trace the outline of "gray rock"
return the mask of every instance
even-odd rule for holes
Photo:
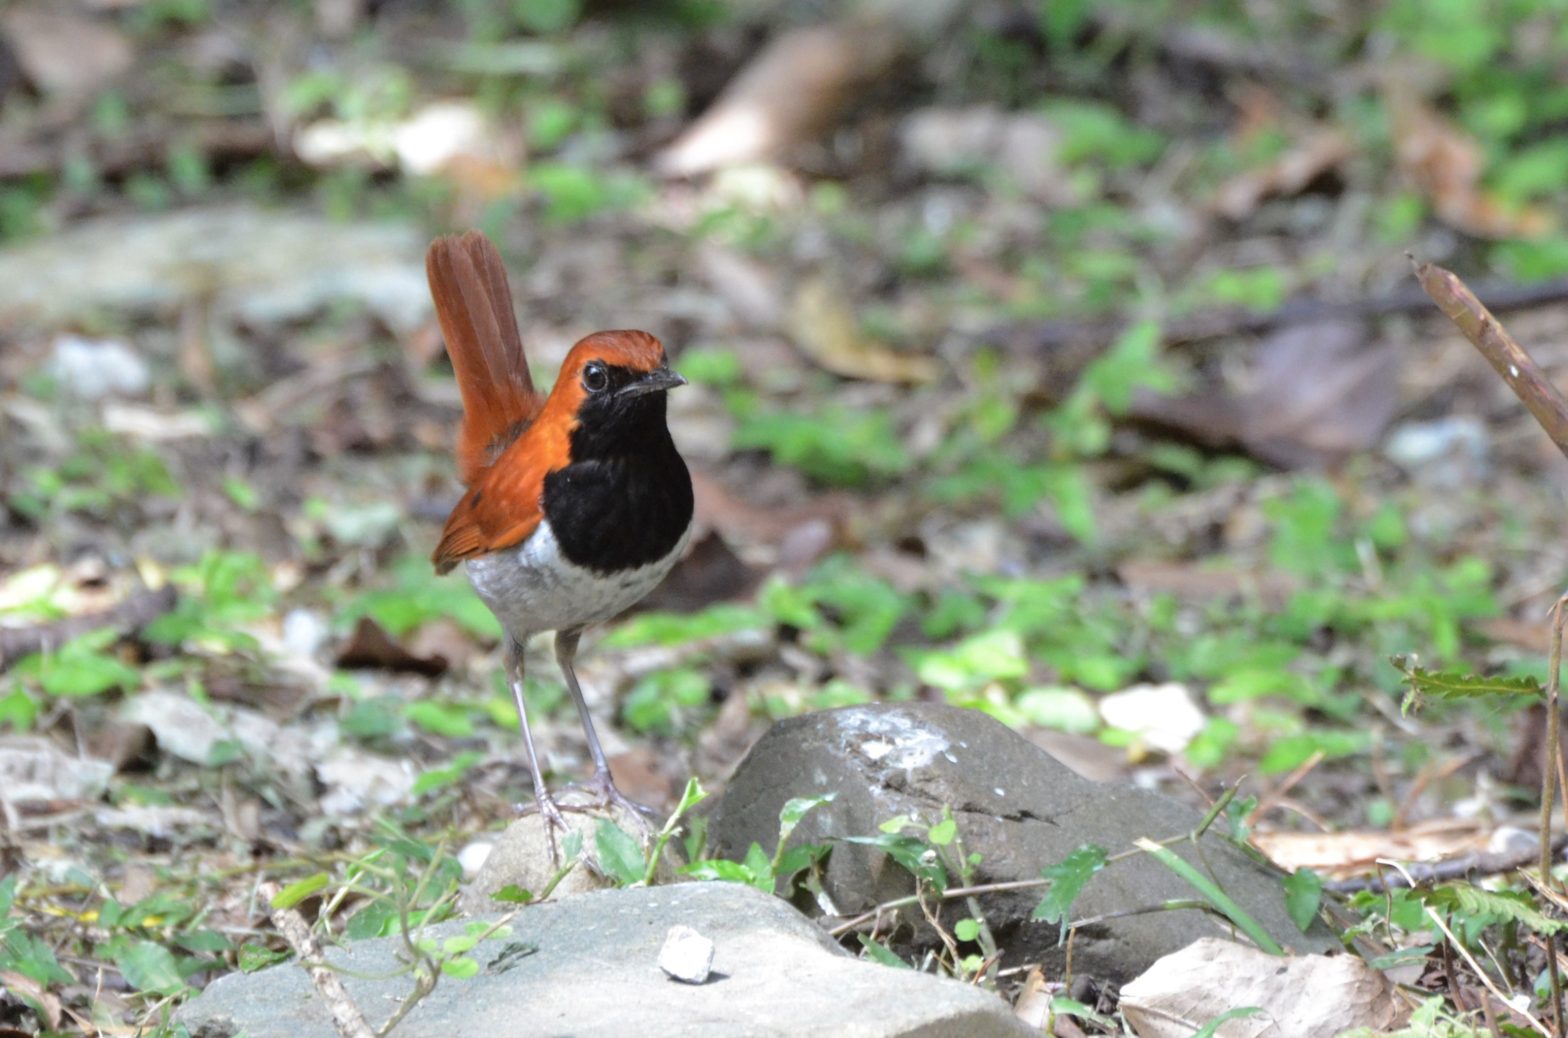
[[[494,893],[514,885],[539,898],[563,863],[550,859],[546,828],[537,813],[517,818],[499,837],[463,894],[458,907],[468,915],[482,915],[506,907],[491,900]],[[580,863],[550,891],[553,899],[614,886],[597,863],[596,831],[601,819],[609,820],[636,838],[643,831],[627,809],[613,806],[586,811],[563,811],[565,822],[581,839]],[[673,881],[678,864],[667,846],[666,858],[656,873],[657,881]],[[575,790],[568,789],[556,794],[557,803],[567,807],[583,800]],[[556,833],[557,848],[564,854],[565,834]]]
[[[966,850],[981,854],[976,883],[1035,879],[1083,843],[1097,844],[1113,853],[1128,849],[1139,836],[1156,840],[1194,830],[1202,815],[1162,795],[1084,779],[1017,734],[979,711],[934,704],[881,704],[822,712],[780,722],[763,737],[740,765],[710,817],[709,840],[715,856],[740,859],[754,840],[771,854],[777,842],[778,815],[786,800],[836,791],[836,799],[809,812],[795,831],[790,843],[827,843],[839,837],[875,835],[880,824],[902,814],[935,823],[950,805]],[[1077,928],[1073,943],[1074,973],[1122,983],[1201,936],[1228,934],[1222,920],[1202,910],[1146,912]],[[1300,951],[1322,952],[1338,944],[1321,923],[1303,935],[1287,915],[1278,871],[1212,833],[1201,840],[1201,860],[1190,842],[1173,849],[1205,870],[1282,944]],[[825,866],[822,893],[836,912],[851,916],[913,891],[911,875],[879,851],[855,844],[835,843]],[[1073,908],[1075,920],[1149,907],[1170,899],[1197,899],[1199,894],[1149,856],[1138,855],[1108,866],[1091,879]],[[1059,926],[1030,919],[1043,890],[987,895],[981,904],[1007,964],[1044,960],[1048,976],[1065,968],[1065,948],[1058,946]],[[935,946],[935,933],[911,910],[892,946],[907,953]],[[969,910],[953,902],[943,909],[948,925]]]
[[[892,969],[851,957],[785,903],[744,886],[718,882],[602,891],[525,908],[511,921],[511,934],[487,942],[474,951],[482,969],[469,980],[446,979],[392,1032],[399,1038],[457,1035],[690,1036],[694,1037],[850,1035],[854,1038],[1024,1035],[1030,1033],[997,995],[928,974]],[[335,1038],[332,1026],[304,971],[290,963],[250,975],[234,974],[219,979],[180,1011],[178,1020],[202,1038]],[[345,951],[330,953],[355,1001],[377,1027],[411,986],[408,976],[366,980],[397,968],[397,938],[358,941]],[[668,979],[656,965],[660,948],[672,924],[690,925],[715,941],[715,972],[704,985],[684,984]],[[430,929],[437,942],[464,929],[459,921]]]

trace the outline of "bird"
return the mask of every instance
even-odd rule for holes
[[[542,816],[555,858],[554,830],[567,828],[561,811],[619,807],[647,828],[641,809],[616,787],[574,669],[582,631],[622,613],[653,590],[681,557],[691,536],[694,502],[691,477],[666,425],[667,393],[687,380],[670,368],[664,346],[654,335],[638,330],[598,331],[571,347],[547,396],[535,388],[521,340],[504,263],[495,245],[480,231],[438,238],[427,251],[426,270],[435,309],[464,407],[455,447],[458,475],[466,489],[446,521],[431,560],[443,575],[462,563],[472,586],[503,627],[503,666],[518,715],[534,791],[534,804],[518,810]],[[524,701],[524,645],[533,635],[553,630],[555,657],[583,729],[595,772],[581,788],[591,795],[583,806],[559,804],[545,784]]]

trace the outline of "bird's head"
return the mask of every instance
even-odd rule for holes
[[[560,406],[569,408],[574,417],[573,455],[580,458],[601,453],[619,453],[639,437],[664,432],[667,390],[686,384],[686,379],[669,368],[664,346],[657,338],[643,331],[602,331],[585,337],[572,348],[563,364],[551,397],[561,396]]]

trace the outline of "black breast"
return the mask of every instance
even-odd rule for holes
[[[584,422],[573,435],[573,463],[546,476],[541,504],[564,556],[575,565],[603,573],[643,566],[666,557],[685,533],[693,516],[693,496],[690,475],[665,426],[662,393],[645,399],[649,406],[639,421],[622,414],[612,435],[604,424]]]

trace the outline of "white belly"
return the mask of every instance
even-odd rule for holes
[[[574,628],[611,619],[643,598],[659,584],[682,555],[690,535],[690,527],[668,555],[650,564],[605,575],[577,566],[564,557],[548,521],[542,521],[535,531],[517,547],[467,560],[465,566],[472,585],[511,636],[520,641],[538,632]]]

